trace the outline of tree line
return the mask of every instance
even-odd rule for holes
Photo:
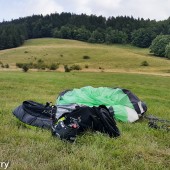
[[[51,37],[69,39],[73,39],[93,43],[101,43],[112,44],[116,43],[121,44],[130,43],[135,46],[145,48],[150,47],[153,41],[157,36],[164,35],[170,35],[170,16],[167,20],[159,21],[151,20],[149,19],[145,20],[142,18],[135,18],[127,16],[122,16],[112,17],[106,18],[102,16],[90,15],[83,14],[79,15],[70,13],[56,13],[44,16],[42,15],[35,15],[27,17],[16,19],[8,22],[4,21],[0,24],[0,50],[10,48],[17,47],[23,44],[25,40],[34,38]]]

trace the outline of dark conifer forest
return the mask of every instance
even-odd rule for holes
[[[140,18],[136,18],[127,16],[122,16],[112,17],[106,18],[102,16],[90,15],[83,14],[79,15],[70,13],[56,13],[44,16],[42,15],[35,15],[17,19],[10,21],[4,21],[0,23],[0,50],[12,48],[20,46],[28,39],[48,37],[79,40],[86,42],[95,43],[116,44],[114,43],[121,44],[130,43],[134,45],[139,47],[146,48],[150,46],[153,40],[159,35],[170,35],[170,16],[167,20],[159,21],[153,20]]]

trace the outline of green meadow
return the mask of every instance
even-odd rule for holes
[[[46,39],[28,40],[22,47],[13,49],[0,51],[0,61],[10,65],[10,69],[0,69],[0,118],[1,122],[0,127],[0,162],[5,161],[9,161],[11,166],[7,169],[18,170],[35,170],[39,169],[46,170],[112,170],[116,169],[125,170],[137,169],[142,170],[169,170],[170,164],[170,131],[148,128],[148,120],[142,119],[134,123],[128,123],[116,122],[121,132],[121,136],[117,138],[111,138],[105,134],[91,132],[89,131],[77,137],[75,143],[64,142],[56,138],[52,137],[50,131],[37,128],[32,128],[24,125],[13,116],[12,111],[25,100],[33,100],[44,104],[48,101],[55,103],[59,93],[67,89],[78,88],[85,86],[89,86],[98,87],[102,86],[113,87],[119,87],[129,89],[148,105],[148,109],[147,114],[151,114],[164,119],[170,120],[170,111],[169,107],[170,99],[170,78],[169,74],[170,64],[169,60],[164,59],[151,56],[148,49],[140,49],[132,47],[128,45],[124,46],[117,45],[111,46],[94,44],[94,45],[76,41],[68,40]],[[15,68],[15,63],[20,62],[32,62],[35,58],[42,59],[46,62],[59,62],[62,68],[62,64],[78,64],[84,67],[87,63],[90,67],[80,71],[68,72],[63,72],[62,69],[58,71],[40,71],[30,70],[25,73],[21,70]],[[146,60],[150,65],[146,67],[140,66],[140,63]],[[84,55],[90,56],[90,59],[83,59]],[[161,75],[152,75],[157,72]],[[101,71],[98,67],[105,68]]]
[[[120,72],[124,71],[125,72],[140,72],[163,73],[170,73],[170,60],[152,56],[149,52],[149,49],[145,49],[129,46],[131,45],[111,45],[91,44],[77,41],[73,40],[68,40],[48,38],[43,38],[41,39],[29,40],[25,42],[25,43],[22,47],[6,50],[0,51],[0,61],[5,64],[9,64],[11,68],[15,68],[16,63],[24,63],[35,62],[40,59],[47,63],[60,63],[60,68],[62,68],[64,64],[70,65],[77,64],[81,66],[84,71],[94,72],[100,71],[99,66],[103,70],[107,72],[119,71]],[[141,66],[142,61],[147,61],[149,65],[148,67]],[[83,56],[89,56],[89,59],[83,59]],[[86,65],[88,65],[88,69],[85,68]]]

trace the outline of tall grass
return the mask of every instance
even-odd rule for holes
[[[170,136],[169,132],[158,130],[150,129],[147,124],[147,120],[142,120],[135,123],[125,123],[117,122],[122,135],[118,139],[109,138],[106,134],[87,132],[83,135],[78,136],[76,142],[72,144],[64,142],[52,137],[50,131],[40,129],[36,128],[34,129],[26,127],[19,122],[11,113],[13,109],[19,105],[25,100],[33,100],[42,103],[49,101],[55,103],[58,93],[67,89],[78,88],[89,85],[96,87],[102,86],[127,88],[137,95],[141,100],[145,101],[148,107],[148,113],[152,113],[156,116],[161,117],[166,119],[170,119],[170,112],[169,108],[170,96],[170,91],[169,87],[170,83],[170,77],[129,74],[103,73],[68,73],[46,72],[33,72],[29,71],[28,73],[18,72],[0,72],[0,157],[0,161],[10,161],[10,169],[19,170],[30,170],[34,169],[51,170],[77,170],[82,169],[86,170],[121,169],[141,169],[145,170],[166,169],[168,170],[170,166]]]

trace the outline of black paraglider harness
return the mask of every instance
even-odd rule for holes
[[[102,105],[98,107],[87,107],[89,106],[78,107],[74,110],[71,112],[65,113],[60,117],[57,120],[56,115],[52,115],[52,135],[53,135],[60,138],[61,139],[72,141],[72,142],[75,141],[77,135],[89,129],[93,131],[98,131],[103,133],[107,133],[110,137],[116,137],[120,136],[120,132],[117,126],[112,114],[110,112],[106,107]]]
[[[33,126],[49,129],[52,131],[52,135],[57,137],[63,140],[67,140],[72,142],[75,141],[77,135],[89,129],[93,131],[97,131],[108,134],[111,137],[116,137],[120,136],[120,132],[118,128],[114,119],[114,113],[109,110],[106,106],[102,105],[97,107],[93,106],[93,107],[84,106],[80,107],[78,106],[70,112],[66,112],[59,117],[56,116],[57,111],[57,107],[50,102],[48,102],[44,105],[30,100],[26,100],[21,105],[14,109],[13,113],[18,119],[27,124]],[[152,115],[143,114],[142,117],[148,120],[148,126],[151,128],[169,131],[170,129],[170,121],[158,118]]]

